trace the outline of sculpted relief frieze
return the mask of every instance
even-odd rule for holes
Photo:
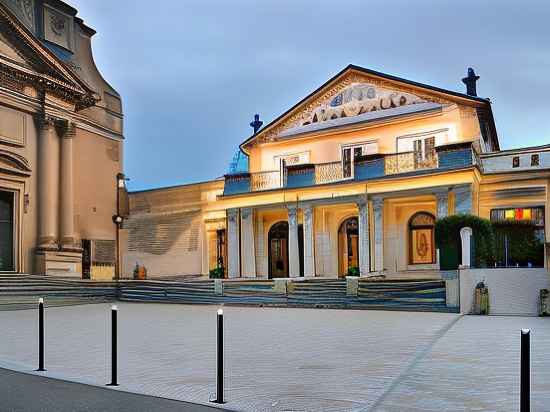
[[[353,116],[375,110],[380,110],[423,102],[432,102],[447,104],[451,102],[405,85],[397,85],[393,82],[355,72],[351,72],[343,77],[333,86],[326,89],[320,94],[313,98],[308,100],[273,127],[269,128],[256,142],[268,142],[276,140],[279,134],[285,130],[306,125],[311,123],[324,121],[336,118]]]
[[[387,109],[412,104],[425,102],[426,101],[413,94],[399,91],[394,91],[366,83],[354,83],[348,86],[326,103],[319,106],[313,112],[301,125],[305,125],[345,117],[351,117],[368,112]]]
[[[27,27],[34,29],[34,0],[0,0],[5,4],[18,16]]]

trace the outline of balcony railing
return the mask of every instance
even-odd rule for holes
[[[429,169],[434,169],[438,167],[438,156],[434,149],[434,151],[427,153],[423,155],[419,153],[411,152],[402,153],[387,155],[384,158],[384,165],[385,175],[393,175]]]
[[[315,164],[315,184],[323,184],[336,182],[344,180],[344,176],[342,164],[339,160],[338,162],[334,162],[319,164]]]
[[[342,181],[352,180],[361,181],[396,175],[419,172],[426,170],[449,170],[469,167],[479,162],[474,153],[471,146],[466,143],[462,143],[439,147],[427,153],[410,152],[384,155],[370,155],[355,159],[353,166],[348,165],[345,172],[341,161],[318,164],[309,164],[288,166],[282,174],[280,170],[226,175],[224,193],[230,195],[242,193],[263,191],[282,188],[293,188],[334,183]]]
[[[281,182],[281,171],[267,171],[265,172],[251,173],[250,186],[250,191],[260,191],[279,188],[282,187]]]

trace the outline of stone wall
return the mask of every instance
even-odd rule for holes
[[[460,287],[460,312],[464,314],[470,314],[473,308],[474,290],[478,282],[484,281],[488,287],[489,293],[490,315],[515,315],[534,316],[538,315],[539,295],[540,289],[550,289],[550,274],[545,268],[503,268],[501,269],[463,269],[459,271]]]

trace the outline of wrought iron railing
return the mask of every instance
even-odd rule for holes
[[[438,167],[438,157],[437,152],[434,150],[423,155],[417,152],[410,152],[387,155],[384,157],[385,175],[392,175],[428,169],[433,169]]]
[[[253,191],[260,191],[279,188],[281,187],[281,171],[268,171],[264,172],[251,173],[250,190]]]
[[[339,160],[338,162],[334,162],[319,164],[315,164],[315,184],[321,184],[337,182],[343,180],[344,176],[342,164]]]

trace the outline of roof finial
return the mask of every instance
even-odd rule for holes
[[[471,96],[477,96],[476,84],[477,80],[479,80],[480,77],[476,75],[473,68],[468,68],[467,75],[468,76],[462,79],[463,83],[465,83],[467,88],[467,94]]]
[[[256,134],[258,130],[262,127],[263,123],[259,118],[260,117],[259,114],[255,114],[254,117],[254,121],[250,123],[250,125],[254,130],[254,134]]]

